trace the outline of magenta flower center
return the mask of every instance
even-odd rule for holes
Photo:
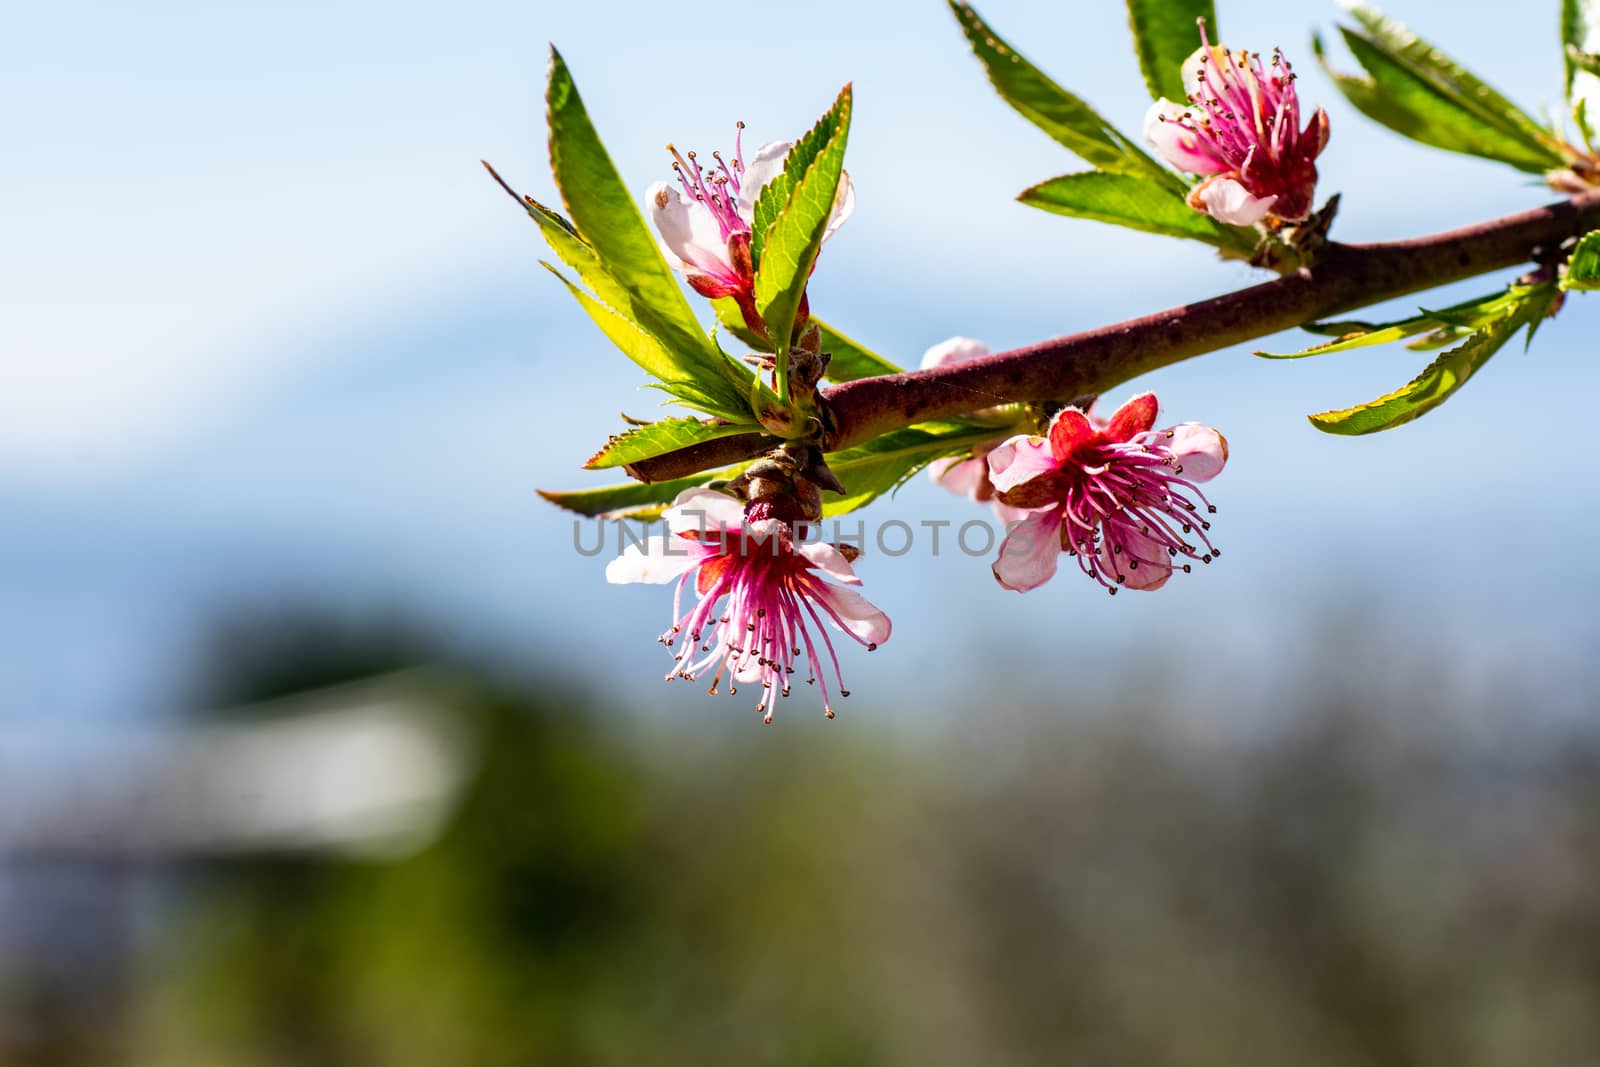
[[[724,242],[737,233],[750,233],[750,227],[738,211],[738,199],[745,166],[742,153],[742,132],[745,124],[741,121],[737,125],[734,157],[731,163],[725,161],[719,152],[711,153],[716,165],[708,172],[702,167],[695,152],[689,151],[686,157],[670,144],[667,149],[674,159],[673,168],[687,195],[705,205],[717,222]]]

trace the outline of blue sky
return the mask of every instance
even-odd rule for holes
[[[312,596],[354,610],[419,612],[465,643],[599,677],[620,699],[671,715],[706,698],[659,687],[662,592],[604,585],[601,562],[572,555],[570,518],[537,501],[531,489],[588,484],[578,466],[625,410],[646,415],[654,397],[541,268],[538,235],[477,167],[487,157],[522,191],[549,198],[540,104],[546,40],[560,45],[622,172],[638,190],[669,173],[664,143],[718,148],[743,118],[756,142],[804,130],[847,79],[857,88],[850,157],[859,205],[814,276],[812,303],[831,321],[902,363],[955,332],[1006,347],[1215,294],[1256,280],[1247,267],[1215,262],[1204,249],[1040,214],[1012,202],[1019,188],[1080,165],[992,96],[943,6],[831,3],[750,5],[713,16],[643,4],[283,4],[259,11],[194,4],[34,6],[15,17],[0,93],[27,104],[0,117],[12,158],[0,226],[5,314],[0,319],[0,639],[0,715],[22,721],[91,722],[162,714],[176,702],[209,618],[259,601]],[[1466,680],[1498,663],[1539,676],[1551,703],[1585,676],[1597,568],[1584,543],[1597,515],[1585,440],[1595,308],[1577,299],[1527,355],[1510,349],[1439,413],[1394,433],[1349,441],[1317,435],[1302,415],[1386,393],[1421,369],[1417,354],[1387,348],[1288,365],[1225,351],[1149,377],[1170,417],[1215,423],[1233,443],[1233,461],[1216,484],[1223,562],[1152,596],[1107,598],[1069,575],[1024,598],[995,587],[985,562],[957,557],[862,560],[867,589],[898,621],[890,646],[846,664],[856,696],[888,711],[948,708],[1059,672],[1096,674],[1132,655],[1194,674],[1199,703],[1222,712],[1251,674],[1318,646],[1323,615],[1341,610],[1454,659]],[[1334,118],[1322,188],[1346,194],[1336,236],[1353,241],[1421,234],[1540,204],[1551,196],[1508,169],[1425,150],[1365,122],[1340,100],[1309,58],[1308,30],[1333,25],[1332,5],[1222,1],[1219,21],[1235,46],[1283,46],[1302,73],[1301,92]],[[1024,52],[1131,132],[1146,104],[1119,6],[993,0],[980,10]],[[1498,6],[1411,1],[1389,7],[1532,109],[1557,99],[1556,8],[1508,21]],[[969,518],[965,506],[918,480],[868,518]]]

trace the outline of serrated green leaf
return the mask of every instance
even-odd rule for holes
[[[1406,63],[1458,103],[1472,111],[1485,121],[1530,145],[1549,149],[1549,133],[1522,109],[1432,44],[1422,39],[1400,22],[1389,18],[1370,5],[1359,5],[1351,8],[1351,15],[1364,27],[1371,38],[1393,56]]]
[[[1141,177],[1092,171],[1059,176],[1023,191],[1018,198],[1021,202],[1053,213],[1110,223],[1150,233],[1202,241],[1215,246],[1247,251],[1256,247],[1256,235],[1251,231],[1221,224],[1198,211],[1164,187]]]
[[[1600,78],[1600,54],[1586,52],[1573,46],[1569,46],[1567,50],[1568,61],[1575,75],[1578,72],[1584,72]]]
[[[1594,231],[1584,236],[1575,247],[1569,257],[1561,284],[1564,290],[1590,291],[1600,289],[1600,231]]]
[[[551,249],[578,277],[599,300],[659,340],[683,373],[694,373],[720,359],[714,345],[697,323],[692,330],[686,330],[669,314],[665,314],[625,286],[607,269],[596,252],[563,217],[531,198],[524,198],[524,207],[537,224]]]
[[[831,355],[826,375],[830,381],[841,382],[901,372],[901,368],[866,349],[825,323],[813,318],[810,322],[819,328],[821,335],[821,350]]]
[[[1183,62],[1201,46],[1197,20],[1204,19],[1213,42],[1220,40],[1212,0],[1127,0],[1129,20],[1142,73],[1152,98],[1182,102],[1187,98],[1181,72]]]
[[[795,143],[786,157],[783,171],[761,188],[753,209],[751,253],[754,267],[759,269],[768,234],[793,192],[795,183],[815,162],[818,155],[839,130],[840,108],[837,99],[834,106]],[[841,97],[850,90],[848,86]]]
[[[833,516],[859,509],[885,493],[892,491],[923,467],[937,459],[963,453],[974,445],[1006,436],[1007,428],[962,420],[923,423],[883,435],[861,446],[829,454],[824,458],[847,492],[841,499],[829,494],[824,500],[824,515]]]
[[[1342,435],[1362,435],[1393,428],[1418,418],[1446,401],[1523,327],[1533,328],[1550,308],[1557,292],[1552,284],[1521,288],[1518,301],[1505,314],[1483,325],[1464,343],[1443,353],[1418,376],[1400,389],[1363,405],[1307,416],[1313,425],[1325,432]]]
[[[1185,183],[1124,136],[1081,99],[1062,88],[1003,41],[969,4],[951,0],[950,6],[993,88],[1013,109],[1086,162],[1104,171],[1149,177],[1179,192],[1186,189]]]
[[[741,394],[724,378],[684,378],[684,372],[657,338],[574,283],[550,263],[541,263],[564,284],[592,320],[620,351],[658,381],[653,384],[714,415],[735,420],[747,419],[750,413]]]
[[[1461,86],[1445,82],[1434,69],[1420,69],[1394,46],[1359,30],[1341,26],[1340,31],[1353,56],[1370,75],[1370,81],[1341,74],[1329,68],[1319,40],[1312,42],[1318,57],[1347,98],[1364,114],[1406,136],[1435,147],[1504,162],[1524,171],[1540,173],[1562,164],[1562,156],[1537,134],[1508,128],[1509,123],[1490,121]]]
[[[781,356],[787,350],[802,297],[820,247],[841,177],[851,115],[851,88],[847,85],[819,126],[829,131],[820,147],[809,160],[790,158],[785,167],[788,193],[785,202],[764,235],[762,258],[755,277],[755,301]]]
[[[1386,343],[1441,329],[1474,329],[1508,312],[1521,300],[1520,289],[1515,287],[1507,291],[1487,295],[1434,311],[1421,309],[1418,315],[1392,323],[1379,324],[1351,321],[1309,324],[1303,327],[1307,332],[1335,335],[1336,340],[1291,353],[1272,353],[1256,350],[1255,355],[1270,359],[1295,359],[1344,351]]]
[[[631,294],[629,312],[641,304],[689,338],[705,336],[657,243],[600,140],[561,55],[552,46],[546,99],[551,165],[562,200],[576,230],[617,284]],[[692,351],[672,351],[674,362],[683,367],[711,368],[711,357],[702,342]]]
[[[659,456],[686,447],[739,434],[763,432],[762,427],[756,423],[711,422],[689,417],[662,419],[612,437],[609,442],[583,465],[585,469],[601,469],[618,467]]]

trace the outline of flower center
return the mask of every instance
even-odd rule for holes
[[[674,159],[673,168],[687,195],[706,206],[718,224],[722,239],[726,240],[735,234],[750,232],[750,226],[738,212],[738,198],[745,166],[742,154],[742,132],[745,124],[741,120],[737,125],[734,158],[730,165],[718,152],[713,152],[714,166],[709,172],[700,164],[696,152],[690,151],[684,156],[671,144],[666,147]]]

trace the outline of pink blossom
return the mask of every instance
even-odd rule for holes
[[[799,541],[792,523],[764,516],[765,505],[746,507],[731,497],[705,488],[682,492],[663,516],[669,533],[629,547],[606,567],[610,583],[678,581],[673,626],[660,640],[674,650],[675,666],[666,678],[694,679],[715,668],[709,692],[715,694],[726,670],[731,694],[739,683],[759,684],[765,689],[757,708],[770,723],[778,697],[787,697],[803,648],[810,681],[819,683],[827,717],[834,717],[826,674],[817,652],[819,640],[842,696],[846,696],[836,652],[824,622],[872,651],[890,636],[890,619],[858,592],[824,581],[825,577],[852,587],[860,584],[844,552],[832,544]],[[682,595],[692,576],[697,599],[685,612]]]
[[[1251,226],[1270,215],[1286,222],[1302,221],[1310,215],[1317,178],[1315,160],[1328,142],[1328,115],[1319,107],[1302,129],[1294,74],[1280,52],[1274,52],[1269,69],[1264,69],[1259,56],[1210,45],[1201,22],[1202,46],[1182,66],[1188,106],[1163,99],[1153,104],[1147,113],[1144,130],[1146,139],[1166,161],[1181,171],[1209,176],[1189,193],[1190,206],[1228,224]]]
[[[1007,588],[1026,592],[1053,577],[1061,553],[1073,554],[1083,572],[1114,593],[1121,587],[1150,590],[1162,587],[1177,567],[1189,573],[1192,560],[1208,563],[1220,554],[1207,535],[1211,523],[1200,515],[1216,512],[1196,485],[1220,473],[1228,456],[1227,442],[1216,430],[1190,422],[1153,432],[1158,404],[1152,392],[1130,399],[1104,423],[1097,423],[1076,407],[1065,408],[1052,421],[1045,437],[1024,435],[1009,439],[989,454],[990,478],[1002,502],[1029,512],[1011,526],[993,569],[997,580]]]
[[[762,188],[781,174],[792,146],[790,142],[770,142],[760,147],[747,163],[742,152],[743,122],[739,124],[733,160],[725,160],[719,152],[712,153],[714,165],[708,172],[693,151],[681,155],[675,147],[668,145],[681,190],[663,182],[654,183],[646,193],[648,210],[666,248],[690,286],[707,298],[733,297],[739,304],[749,328],[758,332],[765,330],[754,305],[754,275],[750,246],[755,204]],[[853,211],[854,195],[848,173],[842,173],[823,239],[830,237]]]
[[[1023,512],[1006,506],[997,500],[989,478],[987,458],[990,444],[976,446],[965,456],[946,457],[933,462],[927,468],[930,479],[935,483],[957,494],[966,496],[975,503],[990,504],[1001,521],[1009,522],[1021,517]],[[988,355],[990,350],[982,341],[956,335],[931,347],[925,353],[920,364],[923,369],[939,367]]]

